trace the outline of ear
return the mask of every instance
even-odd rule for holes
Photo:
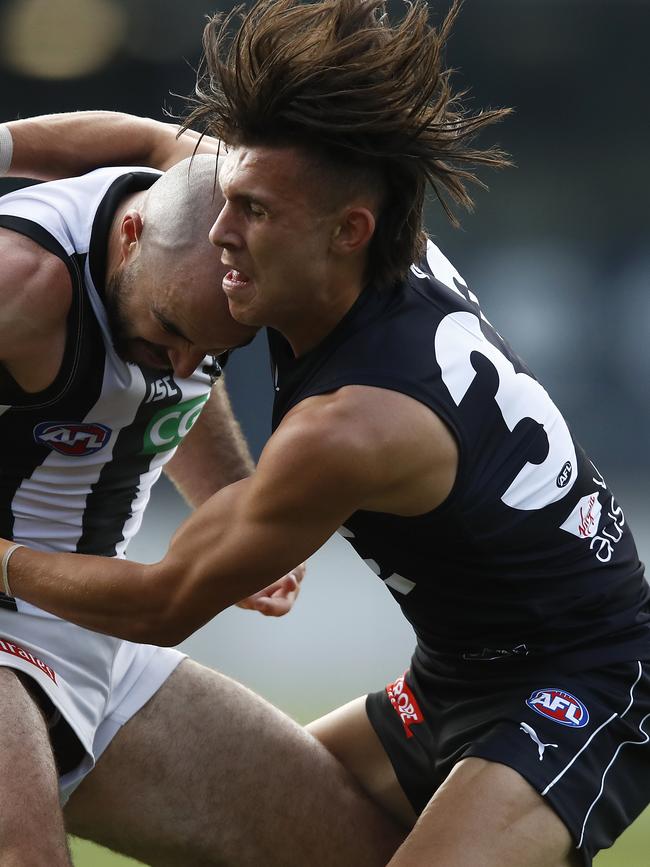
[[[139,243],[143,228],[143,221],[141,213],[134,209],[129,209],[122,218],[120,229],[120,247],[121,261],[124,262],[131,258]]]
[[[362,251],[370,241],[374,233],[376,224],[375,216],[369,208],[362,206],[353,206],[345,209],[342,213],[333,230],[330,241],[332,251],[341,255],[349,255]]]

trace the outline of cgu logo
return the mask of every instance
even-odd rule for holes
[[[562,725],[577,728],[583,728],[589,721],[589,714],[585,705],[578,699],[570,693],[554,688],[547,688],[534,691],[525,703],[537,713]]]
[[[104,425],[97,423],[42,422],[35,427],[33,431],[34,440],[38,443],[48,447],[66,456],[80,457],[95,453],[104,447],[110,439],[111,429]]]
[[[204,394],[197,398],[180,403],[170,407],[166,407],[155,414],[149,423],[144,438],[143,453],[148,454],[172,450],[179,444],[195,423],[210,394]]]

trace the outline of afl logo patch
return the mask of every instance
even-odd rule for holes
[[[554,688],[537,689],[527,700],[526,704],[537,713],[562,725],[577,728],[583,728],[589,721],[589,714],[585,705],[577,698],[571,694],[562,690]]]
[[[572,465],[570,461],[567,461],[558,475],[556,479],[556,486],[559,488],[563,488],[567,485],[571,478],[572,474]]]
[[[109,440],[111,433],[111,428],[98,423],[42,422],[34,428],[33,435],[36,442],[67,456],[79,457],[84,456],[97,452],[105,446]]]

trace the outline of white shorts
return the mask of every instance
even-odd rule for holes
[[[186,655],[174,649],[137,644],[90,631],[54,617],[33,606],[18,600],[18,612],[0,608],[0,664],[20,671],[35,681],[72,729],[83,749],[79,764],[59,778],[62,805],[88,773],[123,724],[133,716],[161,686]]]

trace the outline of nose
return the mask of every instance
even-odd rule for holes
[[[174,372],[175,376],[182,379],[190,377],[194,372],[202,361],[206,353],[193,347],[189,348],[183,347],[176,347],[168,349],[168,356]]]
[[[226,201],[209,233],[209,240],[214,246],[232,249],[240,246],[241,241],[236,229],[232,205]]]

